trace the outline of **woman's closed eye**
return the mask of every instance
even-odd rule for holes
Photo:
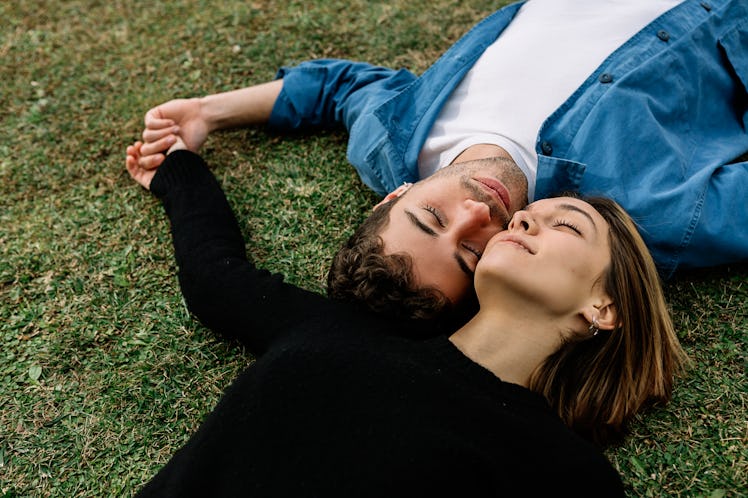
[[[556,219],[553,224],[554,227],[560,227],[558,226],[566,227],[574,232],[579,235],[583,235],[578,225],[574,224],[574,223],[564,219]]]

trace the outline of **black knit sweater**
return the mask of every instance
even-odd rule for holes
[[[180,282],[189,307],[204,324],[220,334],[240,340],[257,358],[236,380],[190,440],[142,490],[138,496],[254,496],[259,497],[360,496],[621,496],[620,478],[599,450],[570,431],[541,397],[520,386],[506,383],[465,356],[442,334],[427,340],[408,339],[408,333],[424,324],[398,322],[365,311],[362,307],[336,302],[284,283],[281,277],[255,268],[246,258],[242,236],[220,186],[197,155],[182,150],[169,155],[152,182],[152,191],[161,198],[171,221]]]

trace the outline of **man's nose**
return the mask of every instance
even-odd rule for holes
[[[464,201],[462,220],[463,230],[480,229],[490,224],[491,222],[490,206],[482,202],[468,199]]]

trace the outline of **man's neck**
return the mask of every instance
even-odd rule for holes
[[[510,154],[503,148],[497,145],[491,144],[476,144],[469,147],[459,154],[454,160],[452,164],[470,161],[473,160],[497,157],[503,157],[514,160],[513,159]]]

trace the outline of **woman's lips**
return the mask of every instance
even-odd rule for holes
[[[499,240],[497,242],[511,243],[511,244],[519,246],[523,249],[531,254],[535,254],[535,251],[530,248],[526,241],[521,238],[511,234],[506,234],[508,235],[499,236]]]

